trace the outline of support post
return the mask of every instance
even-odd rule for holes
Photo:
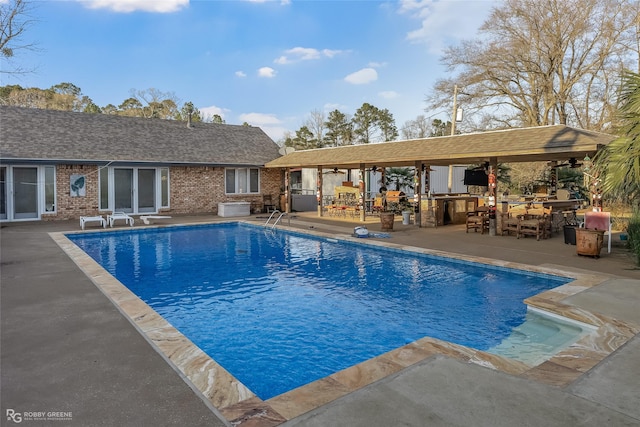
[[[416,195],[415,200],[417,204],[417,212],[414,208],[415,225],[418,227],[421,227],[421,197],[422,165],[422,161],[416,161],[414,165],[415,171],[414,180],[414,194]]]
[[[323,217],[323,179],[322,166],[318,164],[317,171],[317,190],[316,194],[317,198],[317,209],[318,217]]]
[[[290,168],[286,168],[285,171],[285,205],[284,210],[286,213],[290,213],[291,201],[290,180]]]
[[[452,115],[451,128],[451,136],[455,135],[456,130],[457,112],[457,97],[458,89],[457,85],[454,85],[453,109]],[[448,193],[452,193],[453,181],[453,165],[450,163],[448,173]]]
[[[361,222],[365,222],[366,214],[366,196],[365,175],[366,171],[365,168],[365,164],[361,163],[360,165],[359,178],[359,184],[358,182],[360,198],[359,200],[360,204],[359,214]]]
[[[496,236],[497,232],[497,222],[496,213],[497,207],[496,203],[497,185],[497,157],[491,157],[489,164],[489,176],[488,180],[489,186],[489,205],[490,209],[489,214],[489,236]]]

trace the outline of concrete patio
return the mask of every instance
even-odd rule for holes
[[[78,222],[4,224],[0,233],[1,265],[1,369],[2,425],[14,425],[7,413],[24,415],[21,425],[46,425],[41,421],[28,419],[28,413],[71,412],[70,420],[58,421],[54,425],[157,425],[220,426],[232,424],[196,389],[183,380],[181,373],[165,360],[49,236],[49,232],[79,230]],[[640,426],[640,338],[636,335],[574,382],[562,388],[436,355],[282,424],[306,426],[508,426],[519,425],[542,426]],[[448,226],[431,229],[421,229],[396,223],[389,242],[571,271],[589,271],[610,277],[603,283],[562,301],[640,327],[640,270],[634,267],[632,256],[617,243],[609,255],[605,249],[599,259],[577,256],[574,246],[564,244],[561,234],[542,241],[464,232],[464,226]],[[349,235],[358,222],[318,219],[313,215],[299,214],[289,221],[292,227]],[[209,222],[217,218],[209,216],[175,217],[167,223]],[[262,426],[279,424],[258,418],[241,424]],[[374,218],[366,223],[369,230],[380,230]],[[246,218],[259,224],[265,218]]]

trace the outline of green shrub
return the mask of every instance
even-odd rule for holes
[[[628,240],[628,244],[630,249],[636,256],[636,262],[640,267],[640,210],[636,209],[629,220],[627,227]]]

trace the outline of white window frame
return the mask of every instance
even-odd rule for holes
[[[224,173],[224,182],[225,194],[228,195],[255,194],[260,194],[261,182],[261,177],[260,168],[244,167],[246,168],[225,168]],[[227,180],[227,171],[234,170],[234,192],[227,192],[228,185]],[[255,191],[251,191],[251,171],[253,170],[257,171],[257,187]],[[246,181],[242,183],[238,182],[240,181],[241,170],[243,172],[246,178]],[[246,188],[249,191],[241,191]]]
[[[57,213],[57,167],[54,165],[43,165],[41,171],[42,177],[42,181],[44,184],[41,189],[42,193],[41,197],[43,210],[42,213],[50,214]],[[48,209],[46,197],[46,188],[48,184],[52,186],[53,194],[53,199],[52,210],[46,210]],[[46,169],[53,169],[53,182],[49,183],[46,178]]]
[[[133,210],[132,214],[137,215],[142,213],[146,214],[153,213],[157,213],[160,208],[170,208],[170,175],[168,167],[144,167],[122,166],[108,166],[106,174],[108,182],[108,193],[107,197],[108,201],[108,206],[102,206],[102,180],[104,175],[101,173],[98,174],[99,180],[99,211],[112,211],[115,204],[114,183],[115,169],[131,169],[133,172],[133,193],[132,198]],[[137,193],[138,191],[138,169],[151,169],[155,170],[155,208],[153,212],[139,212]],[[167,184],[166,190],[168,194],[166,198],[167,202],[166,207],[162,203],[162,184],[161,182],[163,170],[166,170]]]
[[[42,165],[22,164],[8,165],[3,163],[6,173],[5,182],[0,185],[5,185],[5,194],[6,200],[5,213],[6,217],[0,218],[0,222],[41,220],[43,214],[53,214],[57,213],[57,165]],[[14,188],[13,173],[14,168],[31,168],[36,169],[36,217],[22,218],[15,218],[14,215],[15,202],[14,197]],[[53,170],[53,182],[51,182],[53,193],[53,201],[52,210],[47,210],[46,189],[47,182],[46,179],[46,170],[50,168]]]
[[[158,179],[156,180],[157,184],[157,193],[159,196],[158,202],[158,206],[163,209],[167,209],[170,208],[170,197],[171,193],[170,178],[170,167],[161,167],[157,169],[157,175]],[[166,175],[166,204],[163,204],[163,197],[164,199],[162,180]],[[167,171],[165,175],[163,175],[163,171]]]

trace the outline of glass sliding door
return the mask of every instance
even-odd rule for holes
[[[4,220],[7,219],[7,193],[8,195],[7,187],[8,183],[7,182],[7,167],[0,167],[0,220]]]
[[[142,213],[156,212],[156,169],[138,169],[137,178],[137,212]]]
[[[37,179],[38,175],[38,171],[37,167],[13,167],[13,201],[14,207],[13,218],[17,219],[38,218],[38,183]]]
[[[114,210],[123,212],[132,213],[133,211],[133,195],[134,191],[133,182],[133,169],[114,168]]]

